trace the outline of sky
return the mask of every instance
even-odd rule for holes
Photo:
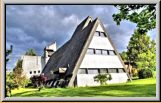
[[[109,5],[6,5],[6,49],[10,49],[10,45],[13,45],[13,52],[8,56],[10,59],[5,68],[12,71],[16,64],[19,58],[32,48],[33,48],[37,55],[40,56],[44,54],[44,48],[54,43],[55,39],[57,44],[57,49],[58,49],[69,40],[72,36],[77,26],[77,18],[79,19],[78,24],[82,22],[87,16],[91,15],[93,20],[99,17],[107,31],[115,46],[119,53],[125,51],[131,36],[133,33],[134,29],[136,29],[136,24],[132,23],[129,21],[122,21],[120,25],[118,26],[115,21],[113,21],[112,15],[120,12],[114,7]],[[149,31],[148,34],[151,38],[156,40],[156,29]]]

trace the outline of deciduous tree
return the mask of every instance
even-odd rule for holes
[[[156,45],[155,40],[150,40],[150,39],[149,35],[148,37],[146,33],[143,35],[139,35],[139,33],[136,29],[134,32],[134,33],[130,39],[127,49],[127,54],[130,60],[130,62],[133,61],[137,64],[137,69],[143,69],[150,68],[151,70],[152,71],[156,64],[156,58],[155,53],[156,47],[155,47]]]
[[[129,20],[131,22],[136,23],[138,28],[138,33],[139,31],[140,35],[144,34],[150,30],[154,29],[155,27],[156,29],[156,5],[112,5],[115,7],[120,11],[118,14],[114,14],[112,15],[113,19],[117,24],[118,25],[120,25],[120,22],[124,20]]]

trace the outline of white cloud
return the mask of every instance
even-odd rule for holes
[[[76,15],[73,14],[69,16],[64,18],[61,23],[66,26],[69,26],[71,24],[76,24],[77,17],[76,16]]]

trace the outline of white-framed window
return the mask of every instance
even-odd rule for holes
[[[90,68],[88,70],[88,74],[98,74],[98,72],[99,74],[98,69],[92,68],[94,69]]]
[[[81,68],[78,70],[78,74],[87,74],[87,69],[85,68]]]

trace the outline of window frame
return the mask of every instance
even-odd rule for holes
[[[99,74],[99,68],[88,68],[88,74]],[[89,70],[97,70],[97,73],[89,73]]]
[[[78,72],[79,72],[79,70],[83,69],[82,70],[84,69],[85,71],[85,73],[79,73],[76,74],[89,74],[87,72],[87,68],[80,68],[79,69]]]

